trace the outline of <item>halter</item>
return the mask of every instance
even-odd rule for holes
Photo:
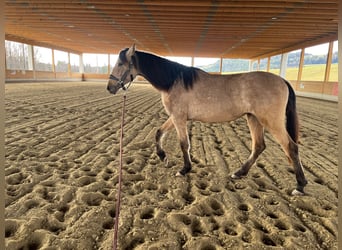
[[[130,86],[133,80],[133,76],[132,74],[130,75],[131,79],[128,86],[126,87],[125,88],[124,81],[129,73],[130,73],[131,68],[133,64],[131,61],[129,64],[129,67],[124,73],[121,77],[121,79],[118,78],[111,74],[110,73],[109,79],[117,81],[117,84],[121,85],[121,87],[123,90],[127,90]]]

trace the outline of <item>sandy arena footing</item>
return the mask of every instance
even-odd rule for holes
[[[230,123],[214,124],[189,122],[188,126],[191,139],[193,170],[185,177],[174,177],[182,165],[182,157],[175,131],[165,137],[165,149],[169,159],[169,168],[156,156],[154,139],[156,130],[167,118],[161,103],[159,93],[147,84],[136,84],[128,91],[124,144],[123,188],[119,230],[119,249],[254,249],[337,249],[338,181],[337,103],[303,98],[298,98],[297,103],[300,121],[300,153],[308,183],[306,188],[307,196],[295,197],[289,195],[295,186],[294,173],[279,145],[266,133],[266,149],[247,177],[240,180],[231,180],[230,175],[239,168],[250,153],[250,136],[244,117]],[[106,92],[106,83],[86,82],[69,82],[65,83],[40,83],[6,84],[5,148],[6,152],[5,178],[6,184],[5,215],[6,248],[11,250],[22,249],[90,249],[112,250],[119,157],[119,141],[122,93],[114,96]]]

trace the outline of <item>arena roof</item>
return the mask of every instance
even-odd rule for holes
[[[254,58],[284,52],[303,47],[337,39],[338,21],[338,0],[258,0],[252,1],[232,0],[222,1],[174,0],[170,1],[158,0],[117,0],[113,1],[97,0],[77,0],[73,1],[59,0],[50,1],[40,0],[5,0],[5,39],[70,51],[77,53],[117,53],[123,48],[135,43],[138,49],[150,51],[165,56],[188,56],[238,58]]]

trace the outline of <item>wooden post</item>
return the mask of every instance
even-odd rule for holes
[[[270,70],[270,55],[267,59],[267,72],[271,71]]]
[[[251,72],[253,68],[253,61],[251,60],[249,60],[249,70],[247,71]]]
[[[326,68],[325,73],[324,82],[328,82],[329,80],[330,73],[331,67],[332,58],[333,46],[334,42],[332,40],[329,44],[328,56],[327,57]]]
[[[301,81],[303,68],[304,60],[304,50],[302,47],[301,52],[299,66],[298,71],[297,82],[299,83]]]
[[[29,70],[32,70],[33,74],[33,79],[36,79],[35,65],[34,54],[34,50],[32,45],[28,45],[28,66]]]
[[[221,75],[222,73],[223,60],[221,56],[220,60],[219,71]]]
[[[51,49],[51,54],[52,52],[51,56],[52,54],[52,72],[56,73],[56,68],[54,54],[54,49]],[[55,75],[56,77],[56,74]]]
[[[110,54],[108,54],[108,63],[107,72],[109,75],[111,71],[109,70],[111,70],[110,63]]]
[[[71,75],[71,67],[70,56],[70,52],[68,52],[68,77],[71,77],[72,73]]]
[[[80,54],[79,57],[79,73],[81,73],[82,77],[81,76],[82,81],[85,81],[84,68],[83,58],[83,54]]]
[[[281,60],[280,71],[279,75],[284,78],[286,77],[286,73],[288,58],[288,53],[283,53],[281,56]]]

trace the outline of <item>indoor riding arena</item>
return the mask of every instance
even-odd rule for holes
[[[51,2],[29,0],[25,1],[4,1],[6,60],[5,104],[5,247],[9,250],[42,249],[56,250],[165,249],[209,250],[230,249],[338,249],[338,96],[337,57],[341,55],[338,42],[338,12],[337,1],[161,1],[69,1],[59,0]],[[176,130],[172,130],[164,137],[163,146],[168,158],[167,165],[158,157],[156,149],[156,133],[169,116],[163,106],[160,91],[142,76],[136,77],[133,82],[113,95],[108,92],[107,83],[121,51],[133,44],[140,51],[146,51],[186,65],[199,68],[213,75],[225,75],[255,71],[267,71],[287,79],[295,92],[299,126],[298,150],[307,182],[304,195],[291,195],[296,183],[295,171],[281,147],[269,131],[265,130],[265,149],[245,177],[237,180],[231,177],[250,156],[252,141],[245,115],[231,122],[208,123],[191,120],[187,122],[192,168],[185,176],[176,176],[183,166],[183,156]]]

